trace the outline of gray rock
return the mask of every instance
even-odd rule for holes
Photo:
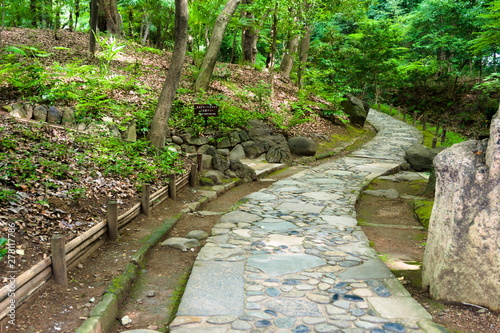
[[[247,125],[246,129],[250,139],[257,139],[264,136],[268,136],[272,134],[272,130],[268,125],[263,122],[259,120],[250,120]]]
[[[47,117],[48,111],[45,107],[38,105],[33,110],[33,119],[39,121],[47,121]]]
[[[161,243],[162,246],[167,246],[183,250],[184,251],[201,246],[201,245],[197,239],[187,238],[177,237],[173,237],[168,239]]]
[[[192,145],[200,146],[204,145],[208,143],[208,139],[206,137],[196,136],[186,136],[186,142]]]
[[[239,132],[239,136],[242,143],[243,142],[250,140],[250,136],[249,136],[247,131],[245,130],[243,130]]]
[[[192,230],[184,237],[186,238],[190,238],[199,240],[203,240],[207,238],[208,238],[209,234],[206,232],[202,230]]]
[[[226,148],[222,148],[224,149],[217,149],[217,153],[220,155],[227,157],[229,156],[230,150]]]
[[[304,137],[293,137],[295,138],[290,138],[288,141],[288,145],[290,149],[290,151],[294,154],[304,156],[313,156],[316,154],[317,148],[316,143],[312,140],[308,138]]]
[[[213,157],[209,155],[204,155],[206,154],[202,155],[202,168],[205,169],[210,169],[212,166]]]
[[[60,110],[52,106],[50,106],[48,110],[47,117],[47,122],[53,124],[61,124],[62,120],[62,114]]]
[[[231,145],[231,146],[235,146],[243,141],[241,141],[241,140],[238,132],[232,132],[231,134],[230,132],[229,138]]]
[[[470,303],[484,306],[496,311],[500,310],[500,298],[491,295],[500,295],[500,285],[498,281],[498,267],[500,267],[500,230],[499,226],[500,216],[500,110],[492,120],[489,140],[479,141],[473,140],[457,144],[437,155],[434,161],[436,176],[436,189],[434,205],[429,227],[429,236],[423,262],[423,285],[429,286],[431,295],[439,300]]]
[[[208,170],[203,174],[203,178],[207,178],[212,180],[214,183],[215,184],[222,184],[222,180],[224,177],[224,176],[220,171],[216,170]]]
[[[172,142],[176,144],[181,145],[185,142],[184,141],[181,137],[177,136],[172,136]]]
[[[242,146],[244,150],[247,157],[251,159],[255,159],[256,158],[265,152],[264,146],[261,144],[257,142],[253,141],[245,141],[247,142],[243,142]]]
[[[215,154],[213,157],[212,163],[212,167],[216,170],[223,172],[224,172],[229,169],[229,165],[230,163],[227,157],[219,155],[220,154]]]
[[[122,132],[122,139],[132,142],[136,142],[137,139],[136,122],[135,120],[131,120],[126,126],[126,128],[124,132]]]
[[[365,123],[368,112],[365,108],[363,101],[354,96],[350,94],[345,95],[346,100],[342,101],[341,105],[344,111],[349,117],[351,123],[362,127]]]
[[[437,153],[431,149],[421,144],[415,144],[411,146],[406,150],[405,157],[406,161],[410,164],[411,168],[417,171],[431,171],[433,167],[433,161]]]
[[[217,148],[221,149],[225,148],[229,148],[233,146],[231,143],[230,138],[226,137],[223,137],[217,144]]]
[[[396,199],[399,198],[399,194],[397,190],[393,189],[389,189],[385,190],[366,190],[362,192],[365,194],[392,199]]]
[[[239,178],[246,182],[254,180],[258,179],[257,178],[255,170],[243,163],[239,161],[235,160],[231,160],[230,163],[230,170],[234,172],[238,178]]]
[[[266,160],[270,163],[277,163],[290,164],[292,159],[291,158],[291,154],[289,150],[283,149],[280,145],[276,145],[272,147],[269,150],[266,155]]]
[[[240,160],[245,158],[246,157],[244,148],[243,147],[241,144],[237,144],[230,152],[229,155],[229,159],[232,160]]]
[[[62,115],[62,122],[61,120],[62,125],[67,126],[73,126],[76,124],[75,119],[75,112],[74,108],[68,107],[63,107],[62,109],[61,107]]]

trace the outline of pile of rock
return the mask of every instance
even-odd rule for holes
[[[104,117],[97,121],[85,121],[77,122],[75,115],[75,109],[71,107],[62,107],[58,108],[53,106],[34,105],[30,103],[17,103],[3,107],[12,117],[43,122],[55,125],[60,125],[80,131],[105,135],[109,135],[129,141],[135,142],[137,138],[136,129],[136,121],[132,120],[125,122],[113,119],[109,117]]]
[[[201,184],[211,185],[211,183],[220,184],[223,178],[239,178],[247,181],[256,179],[255,172],[239,161],[243,159],[255,159],[272,163],[290,164],[292,160],[292,154],[311,156],[316,153],[316,145],[314,141],[308,138],[292,138],[288,141],[283,134],[274,134],[271,127],[259,120],[252,120],[243,128],[232,132],[224,137],[208,128],[202,135],[196,135],[189,129],[183,133],[178,135],[174,132],[170,134],[166,141],[178,150],[191,154],[202,154],[203,170],[214,170],[205,174]]]

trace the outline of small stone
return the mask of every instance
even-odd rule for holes
[[[235,330],[249,330],[252,328],[252,324],[246,321],[240,320],[236,320],[231,324],[231,328]]]
[[[276,288],[272,287],[265,289],[266,294],[270,296],[271,297],[276,297],[280,295],[281,293],[281,291]]]
[[[382,326],[385,330],[392,331],[396,332],[401,333],[405,332],[406,330],[404,326],[398,323],[387,323]]]
[[[325,322],[326,320],[325,318],[317,317],[304,317],[303,320],[304,323],[308,325],[317,325]]]
[[[306,333],[310,332],[310,330],[307,326],[303,325],[300,325],[296,327],[291,331],[294,333]]]
[[[328,324],[320,324],[315,326],[314,328],[316,332],[321,333],[337,332],[340,326],[337,326],[337,322],[335,322],[335,326]],[[349,327],[352,325],[348,324],[350,325],[346,327],[342,327],[345,328]]]
[[[84,268],[83,264],[80,263],[77,265],[78,269],[83,269]]]
[[[132,321],[128,315],[127,315],[121,318],[121,323],[124,327],[125,326],[132,323]]]
[[[147,297],[151,298],[156,296],[156,292],[154,291],[149,291],[146,293],[146,297]]]
[[[267,310],[264,310],[264,312],[271,315],[275,317],[277,317],[277,313],[274,311],[269,309],[265,309]]]
[[[316,303],[323,304],[329,304],[330,302],[330,297],[326,295],[312,294],[308,294],[307,297],[310,300]]]
[[[296,319],[291,317],[282,317],[280,318],[276,318],[274,321],[275,324],[278,328],[283,329],[288,329],[292,328],[296,321]]]
[[[273,324],[268,320],[260,320],[255,322],[255,327],[260,328],[270,326]]]
[[[364,299],[358,296],[354,295],[343,295],[342,298],[348,301],[359,302],[365,301],[364,300]]]

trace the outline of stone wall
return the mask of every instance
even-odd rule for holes
[[[429,228],[429,235],[423,263],[423,285],[429,287],[432,297],[443,301],[471,303],[484,306],[496,311],[500,310],[500,109],[492,120],[489,140],[464,142],[453,146],[437,155],[434,161],[437,179],[435,201]]]

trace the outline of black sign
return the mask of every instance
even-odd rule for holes
[[[204,117],[214,116],[218,116],[219,106],[215,105],[207,104],[195,104],[194,107],[195,113],[196,115],[200,115]]]

